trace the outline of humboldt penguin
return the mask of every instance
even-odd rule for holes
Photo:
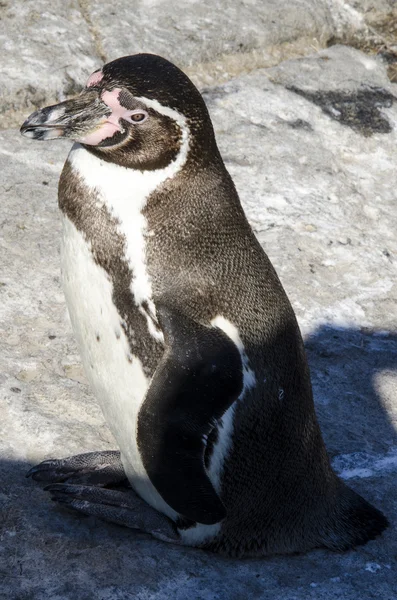
[[[229,174],[220,156],[208,110],[198,90],[181,70],[158,55],[140,54],[117,59],[92,74],[79,97],[34,112],[20,128],[24,136],[40,140],[68,138],[74,141],[59,182],[59,204],[63,226],[61,261],[65,296],[87,376],[119,449],[45,461],[28,472],[35,480],[45,481],[52,498],[81,512],[151,533],[154,537],[178,544],[194,546],[233,556],[256,556],[307,551],[318,546],[338,551],[360,545],[382,533],[388,522],[381,512],[344,484],[332,470],[314,409],[310,377],[304,347],[294,312],[272,265],[250,227]]]

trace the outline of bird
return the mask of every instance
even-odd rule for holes
[[[26,474],[46,486],[53,499],[72,509],[148,533],[160,540],[237,557],[302,552],[321,547],[339,552],[359,545],[381,534],[389,522],[383,514],[345,484],[332,469],[315,412],[307,358],[296,317],[275,270],[248,223],[233,182],[219,152],[210,116],[200,92],[180,69],[162,57],[144,53],[115,59],[93,73],[79,96],[33,112],[20,129],[25,137],[37,140],[70,139],[74,142],[59,180],[59,206],[62,223],[61,258],[62,281],[69,313],[87,377],[119,450],[86,453],[61,459],[47,459]]]

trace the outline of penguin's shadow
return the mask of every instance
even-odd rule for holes
[[[384,335],[376,331],[364,331],[323,326],[305,339],[313,386],[316,409],[328,451],[332,460],[342,455],[351,455],[359,461],[365,453],[383,458],[393,447],[397,448],[397,432],[388,403],[393,401],[391,378],[397,374],[397,334]],[[50,502],[47,493],[43,492],[40,485],[24,478],[24,474],[31,465],[19,463],[4,462],[1,466],[4,470],[2,482],[9,480],[12,488],[18,488],[19,509],[15,512],[19,519],[24,517],[35,522],[44,536],[59,534],[71,539],[90,540],[108,546],[138,544],[142,553],[153,547],[164,546],[164,554],[172,557],[181,552],[188,561],[199,553],[205,563],[216,561],[218,557],[193,549],[165,544],[152,539],[148,535],[73,513]],[[390,507],[383,504],[383,493],[381,488],[377,489],[373,480],[364,478],[358,481],[359,492],[373,502],[391,518]],[[352,479],[347,483],[357,490],[357,480]],[[65,454],[59,449],[60,457]],[[219,561],[229,560],[219,557]]]
[[[304,340],[309,362],[316,410],[328,451],[331,459],[338,455],[358,453],[369,453],[383,455],[397,446],[397,428],[396,411],[393,422],[392,405],[397,406],[397,398],[393,389],[392,378],[396,376],[397,364],[397,334],[384,332],[322,326]]]

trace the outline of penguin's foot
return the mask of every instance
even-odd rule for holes
[[[35,481],[52,482],[50,483],[65,482],[79,484],[85,484],[103,486],[116,485],[126,481],[126,477],[120,457],[120,452],[116,451],[106,451],[102,452],[93,452],[77,455],[59,460],[55,459],[46,460],[29,470],[25,477],[32,477]]]
[[[89,516],[94,516],[117,524],[149,533],[154,537],[164,541],[175,543],[181,543],[179,535],[174,524],[168,517],[152,508],[132,490],[119,491],[89,486],[56,483],[48,485],[43,489],[50,492],[53,500],[58,502]]]

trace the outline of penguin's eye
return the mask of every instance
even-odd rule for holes
[[[140,122],[144,120],[146,117],[146,115],[142,113],[137,113],[133,115],[131,115],[131,117],[132,121],[136,122]]]
[[[133,123],[140,123],[147,119],[147,113],[142,111],[137,112],[130,114],[127,120]]]

